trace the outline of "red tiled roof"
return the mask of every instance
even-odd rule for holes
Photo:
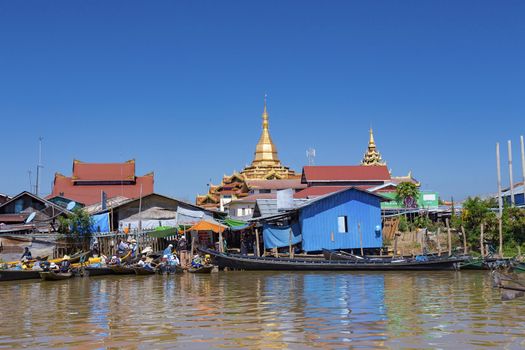
[[[135,161],[133,160],[122,163],[86,163],[75,160],[73,163],[73,172],[72,179],[75,181],[133,181],[135,178]]]
[[[249,188],[264,189],[276,190],[283,189],[299,189],[306,188],[306,184],[301,183],[301,178],[295,179],[288,179],[266,180],[247,180],[246,182]]]
[[[348,181],[346,182],[355,181],[387,181],[391,179],[387,166],[306,166],[303,168],[302,179],[303,183],[316,182],[324,182],[337,181],[341,182]]]
[[[102,190],[106,193],[108,198],[120,196],[131,198],[137,198],[140,196],[141,184],[143,197],[154,192],[154,174],[136,177],[133,184],[121,184],[82,185],[70,178],[56,173],[52,193],[46,198],[51,198],[57,196],[62,196],[84,204],[87,206],[100,202]],[[97,181],[109,180],[99,178]],[[115,176],[107,176],[110,178],[115,179]],[[120,169],[118,168],[118,176],[120,176]]]
[[[293,197],[298,199],[305,198],[313,198],[325,195],[354,187],[358,189],[366,190],[375,186],[312,186],[298,192]]]

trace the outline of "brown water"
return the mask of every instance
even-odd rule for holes
[[[267,272],[224,272],[205,275],[93,277],[54,282],[0,282],[1,303],[0,348],[63,348],[84,349],[125,347],[142,349],[173,348],[196,349],[227,348],[269,349],[340,348],[437,348],[464,349],[489,347],[516,349],[525,347],[525,298],[502,303],[498,290],[492,289],[489,273],[473,272],[305,273]]]

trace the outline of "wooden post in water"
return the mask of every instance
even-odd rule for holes
[[[289,233],[289,257],[292,258],[293,258],[292,239],[292,234],[293,236],[292,229],[290,226]]]
[[[260,256],[260,250],[259,233],[258,228],[255,228],[256,247],[256,252],[257,256]]]
[[[442,250],[440,240],[441,229],[442,228],[438,227],[436,235],[437,246],[438,250],[438,256],[441,256],[442,252]]]
[[[223,237],[221,229],[219,227],[219,250],[222,254],[224,252],[223,243]]]
[[[450,219],[446,218],[446,223],[448,238],[448,255],[451,256],[452,254],[452,245],[451,232],[450,227],[449,220]]]
[[[484,244],[484,227],[483,223],[481,223],[480,228],[480,250],[482,258],[485,257]]]
[[[503,250],[502,246],[503,244],[502,223],[503,203],[501,185],[501,177],[500,160],[500,156],[499,143],[497,143],[496,146],[497,169],[497,176],[498,196],[498,200],[499,212],[498,219],[499,241],[499,253],[501,257],[503,254]],[[509,147],[509,153],[510,151],[510,145]],[[512,189],[512,183],[511,186]]]
[[[397,254],[397,248],[398,238],[398,234],[396,231],[394,234],[394,247],[393,256],[394,258]]]
[[[363,244],[363,237],[361,229],[360,223],[358,223],[358,229],[360,237],[360,248],[361,256],[364,257]]]
[[[465,230],[463,226],[464,225],[461,225],[461,229],[463,237],[463,243],[464,251],[464,255],[468,254],[467,253],[467,243]]]

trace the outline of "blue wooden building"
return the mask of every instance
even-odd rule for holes
[[[388,200],[383,197],[373,193],[355,188],[350,188],[317,198],[306,203],[291,211],[269,218],[262,218],[265,222],[263,232],[266,248],[285,246],[290,242],[294,244],[301,239],[302,249],[306,252],[312,252],[324,249],[337,249],[382,248],[382,243],[381,201]],[[276,226],[275,220],[281,220],[287,216],[287,225]],[[281,244],[276,243],[279,240]]]

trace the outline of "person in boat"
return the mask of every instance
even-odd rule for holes
[[[137,251],[138,247],[136,239],[133,239],[130,241],[129,248],[131,251],[131,257],[134,258],[137,256]]]
[[[62,261],[60,265],[59,271],[63,273],[69,272],[69,271],[71,268],[70,257],[67,255],[65,255],[62,260]]]
[[[128,244],[123,240],[120,240],[120,241],[117,247],[117,255],[120,257],[124,256],[128,250],[129,248]]]
[[[175,266],[180,265],[180,262],[176,254],[169,254],[171,255],[167,255],[167,262],[169,266]]]
[[[117,256],[113,256],[110,261],[109,264],[114,265],[120,265],[121,261]]]
[[[24,260],[22,259],[27,258],[27,260],[31,260],[32,259],[32,255],[30,249],[29,251],[29,247],[25,247],[24,250],[23,254],[20,259],[20,260]]]
[[[187,241],[185,235],[182,235],[179,240],[177,248],[178,254],[180,258],[181,266],[185,268],[188,267],[189,263],[189,257],[188,246]]]
[[[57,265],[53,262],[51,262],[49,266],[49,269],[47,270],[57,272],[59,271],[59,266]]]
[[[165,255],[167,256],[172,255],[173,245],[171,244],[169,244],[167,248],[165,248],[163,252],[163,256]]]
[[[203,262],[201,257],[199,255],[195,255],[192,260],[191,265],[191,266],[195,268],[199,268],[203,266]]]
[[[33,263],[32,270],[37,271],[42,271],[43,269],[41,265],[42,265],[42,262],[40,258],[38,257],[37,257],[35,262]]]

